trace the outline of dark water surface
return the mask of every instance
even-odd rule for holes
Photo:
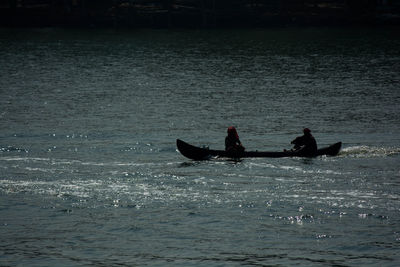
[[[60,29],[0,30],[0,266],[348,266],[398,266],[400,242],[400,37],[398,29],[293,29],[184,31],[150,30],[125,31],[107,30],[66,30]],[[242,141],[248,150],[281,150],[306,127],[311,128],[320,146],[343,141],[343,150],[337,157],[262,159],[247,159],[237,162],[221,159],[202,162],[189,161],[176,151],[175,140],[179,138],[196,145],[222,149],[226,127],[236,125]]]

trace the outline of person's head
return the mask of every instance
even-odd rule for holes
[[[237,138],[238,140],[239,138],[239,137],[236,130],[234,126],[230,126],[229,128],[228,126],[227,134],[228,132],[228,136]]]
[[[305,135],[310,135],[311,134],[311,130],[309,128],[305,128],[304,127],[303,132]]]

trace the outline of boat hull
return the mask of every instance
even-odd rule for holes
[[[256,151],[247,151],[240,153],[228,153],[224,150],[213,150],[206,148],[202,148],[191,145],[179,139],[176,140],[177,147],[180,153],[184,156],[190,159],[197,160],[206,160],[212,157],[242,158],[248,158],[252,157],[257,158],[263,157],[268,158],[296,157],[310,157],[310,155],[306,155],[301,153],[301,151],[264,152]],[[316,154],[311,156],[322,156],[320,155],[334,156],[338,154],[340,150],[342,142],[338,142],[328,147],[323,148],[318,150]]]

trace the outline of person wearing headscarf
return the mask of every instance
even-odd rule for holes
[[[237,132],[235,128],[236,127],[230,126],[227,131],[227,135],[225,139],[225,151],[231,153],[240,153],[244,151],[245,149],[242,144],[240,140]]]

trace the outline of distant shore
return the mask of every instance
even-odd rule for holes
[[[109,27],[172,28],[176,27],[187,28],[245,27],[298,26],[346,26],[351,25],[364,26],[375,26],[400,25],[400,4],[380,4],[367,4],[371,1],[362,1],[357,6],[357,1],[271,1],[226,1],[220,0],[176,1],[172,0],[156,1],[91,1],[87,0],[63,1],[27,1],[31,4],[20,4],[24,1],[14,1],[10,0],[8,4],[0,4],[0,27]]]

